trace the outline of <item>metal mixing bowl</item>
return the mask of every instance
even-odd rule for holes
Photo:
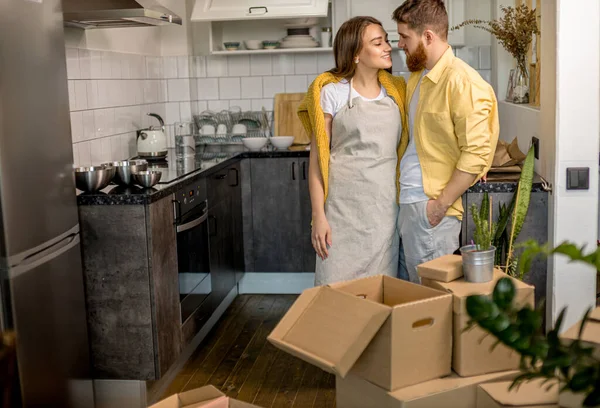
[[[142,171],[134,173],[133,177],[136,183],[144,187],[148,188],[153,186],[157,184],[160,180],[162,172],[153,170],[151,171]]]
[[[114,163],[103,163],[99,166],[106,168],[108,171],[109,169],[109,183],[113,179],[116,173],[116,167],[112,164]]]
[[[105,188],[110,182],[112,178],[112,172],[110,168],[99,166],[94,166],[90,167],[78,167],[74,168],[76,188],[85,192],[94,192]]]
[[[126,160],[122,161],[116,161],[111,164],[116,168],[116,172],[114,177],[114,181],[118,184],[123,185],[130,185],[134,180],[132,176],[135,173],[142,171],[146,171],[148,167],[148,162],[145,160]]]

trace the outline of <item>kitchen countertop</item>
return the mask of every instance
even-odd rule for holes
[[[193,181],[201,176],[221,169],[237,161],[247,158],[272,158],[309,157],[309,151],[303,150],[296,150],[278,151],[243,152],[221,153],[220,158],[204,159],[194,159],[186,163],[176,160],[168,161],[168,168],[158,168],[167,175],[166,179],[172,181],[165,183],[160,183],[151,188],[145,188],[134,185],[126,187],[112,184],[97,192],[88,193],[77,190],[77,205],[143,205],[152,203],[173,193],[185,183]],[[172,157],[174,153],[170,150],[167,157]]]
[[[220,158],[193,160],[188,165],[177,161],[169,162],[168,168],[158,170],[166,171],[169,176],[165,178],[172,181],[165,183],[160,183],[151,188],[144,188],[137,186],[125,187],[111,184],[99,192],[85,193],[77,190],[77,205],[143,205],[152,203],[174,193],[178,189],[185,183],[190,182],[201,176],[221,169],[237,161],[247,158],[270,158],[309,157],[309,151],[303,150],[290,150],[286,151],[269,151],[222,153]],[[466,191],[469,193],[482,193],[515,192],[520,173],[489,173],[487,182],[479,182]],[[534,178],[532,192],[540,192],[544,191],[542,180],[537,173]],[[172,156],[171,150],[168,157]]]

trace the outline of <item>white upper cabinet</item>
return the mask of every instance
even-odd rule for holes
[[[255,19],[275,19],[305,17],[327,17],[329,0],[196,0],[191,16],[191,21],[225,21]]]

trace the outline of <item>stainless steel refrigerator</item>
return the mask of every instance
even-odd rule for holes
[[[14,329],[17,336],[17,362],[23,407],[91,407],[94,403],[87,329],[78,218],[72,165],[73,161],[63,25],[60,0],[0,0],[0,218],[1,324],[1,330]]]

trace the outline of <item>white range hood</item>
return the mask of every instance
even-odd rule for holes
[[[193,9],[191,16],[191,21],[226,21],[256,19],[278,19],[308,17],[326,17],[328,12],[328,6],[329,0],[216,0],[196,0]]]

